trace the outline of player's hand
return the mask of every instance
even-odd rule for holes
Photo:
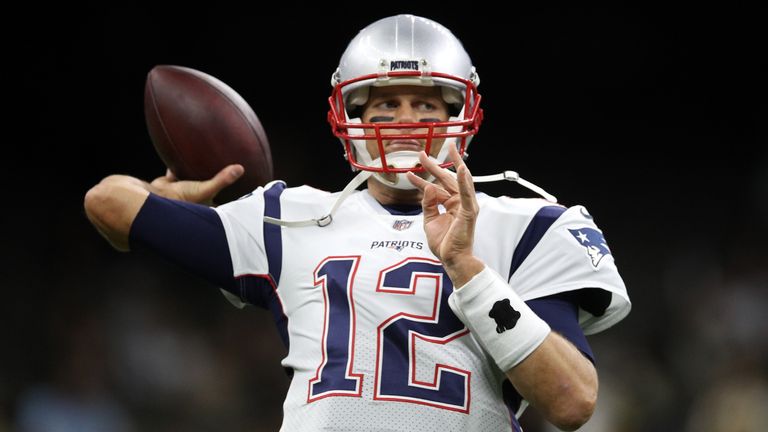
[[[473,249],[475,226],[479,210],[471,174],[455,147],[451,146],[449,156],[454,163],[456,174],[440,167],[423,152],[419,155],[421,165],[436,178],[432,184],[412,173],[408,173],[409,180],[423,192],[422,204],[424,217],[424,228],[430,249],[441,261],[456,287],[460,287],[483,268],[483,263],[473,256]],[[439,209],[440,204],[446,209],[442,214]]]
[[[158,177],[150,183],[151,191],[163,197],[196,203],[212,205],[214,197],[223,189],[233,183],[242,176],[244,169],[242,165],[238,164],[227,165],[212,178],[204,181],[180,181],[168,169],[165,176]]]

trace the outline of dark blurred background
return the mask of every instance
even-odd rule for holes
[[[398,12],[428,16],[449,27],[463,41],[481,75],[486,121],[470,149],[469,165],[477,175],[512,169],[558,196],[562,204],[585,204],[605,233],[633,300],[633,311],[623,322],[591,339],[602,383],[597,413],[582,431],[768,431],[768,236],[768,124],[766,118],[764,23],[757,10],[730,6],[726,9],[530,8],[508,5],[503,11],[477,3],[465,8],[442,8],[434,4],[411,7],[338,5],[314,9],[287,1],[268,14],[253,4],[237,7],[218,4],[159,11],[156,7],[77,9],[6,10],[2,75],[9,101],[4,114],[6,210],[2,212],[0,331],[0,431],[276,431],[281,421],[281,404],[288,381],[278,362],[286,354],[266,311],[232,308],[217,289],[149,255],[116,253],[88,223],[81,206],[86,190],[108,174],[123,173],[150,180],[165,171],[151,144],[142,113],[145,74],[156,64],[177,64],[202,70],[229,84],[251,104],[270,136],[276,176],[293,185],[308,184],[328,190],[340,190],[352,176],[326,121],[330,77],[348,41],[367,23]],[[480,186],[491,194],[528,196],[527,191],[511,183]],[[528,431],[550,431],[531,409],[524,418]]]

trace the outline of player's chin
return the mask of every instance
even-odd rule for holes
[[[383,145],[385,150],[386,154],[397,152],[411,152],[418,153],[426,150],[426,143],[421,141],[411,140],[393,140],[389,141],[384,141]]]

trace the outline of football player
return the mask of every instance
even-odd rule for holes
[[[341,192],[331,193],[304,186],[291,188],[276,180],[238,200],[213,208],[201,205],[242,174],[242,166],[231,165],[207,182],[180,182],[166,176],[149,183],[127,176],[109,176],[87,193],[84,206],[92,223],[116,248],[149,247],[215,283],[238,306],[249,304],[270,310],[289,353],[282,363],[291,373],[291,382],[284,404],[283,431],[349,430],[426,431],[520,431],[518,418],[529,404],[560,429],[573,430],[585,423],[594,411],[598,382],[593,355],[585,336],[613,326],[629,312],[630,301],[605,238],[583,206],[558,206],[552,196],[509,172],[494,178],[512,179],[541,193],[545,199],[496,198],[474,191],[474,180],[462,158],[482,122],[479,76],[460,41],[444,26],[425,18],[402,14],[381,19],[363,29],[349,44],[332,79],[329,120],[357,177]]]

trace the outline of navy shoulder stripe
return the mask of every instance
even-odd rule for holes
[[[512,276],[539,242],[543,236],[553,223],[565,212],[566,208],[559,206],[547,206],[540,209],[533,218],[527,227],[520,241],[514,251],[509,274],[507,279],[511,278]]]
[[[281,227],[277,225],[264,222],[263,225],[263,232],[265,249],[267,256],[270,277],[271,277],[275,286],[279,285],[282,263],[282,248]],[[264,196],[265,204],[264,215],[279,219],[281,216],[280,197],[286,187],[284,183],[278,182],[265,191]]]

